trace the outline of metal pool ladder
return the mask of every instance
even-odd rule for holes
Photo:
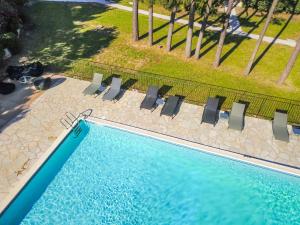
[[[70,112],[66,112],[62,118],[60,119],[60,123],[67,129],[72,128],[75,123],[77,123],[76,124],[73,129],[76,136],[77,136],[81,133],[82,129],[79,125],[78,121],[82,118],[85,119],[89,117],[92,113],[92,109],[88,109],[78,114],[78,116],[76,116],[72,113]]]

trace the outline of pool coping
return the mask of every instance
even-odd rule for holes
[[[255,158],[248,157],[244,155],[212,147],[202,144],[193,142],[164,134],[158,133],[154,131],[147,130],[140,128],[104,119],[104,118],[91,117],[84,120],[92,123],[100,125],[109,126],[118,129],[153,138],[163,141],[182,146],[187,147],[191,149],[225,158],[256,166],[290,175],[295,176],[300,178],[300,170],[298,169],[270,162]],[[17,183],[9,192],[7,196],[0,204],[0,216],[6,209],[13,201],[31,179],[39,170],[49,158],[53,154],[57,148],[72,131],[74,127],[80,120],[73,125],[72,129],[64,130],[46,151],[28,171]]]
[[[101,125],[105,125],[130,132],[140,135],[151,137],[159,140],[182,146],[203,152],[225,158],[234,160],[268,169],[286,174],[295,176],[300,178],[300,170],[296,168],[290,167],[286,165],[276,164],[278,163],[266,161],[262,159],[252,157],[238,153],[227,151],[223,149],[218,149],[218,148],[182,139],[153,131],[147,130],[141,128],[119,123],[117,122],[111,121],[104,119],[93,117],[93,119],[87,119],[87,121]]]
[[[17,183],[9,192],[7,196],[0,204],[0,216],[6,209],[13,201],[26,185],[31,179],[39,170],[48,159],[54,152],[57,148],[72,131],[72,129],[67,129],[69,130],[64,130],[45,152],[32,166],[23,176]]]

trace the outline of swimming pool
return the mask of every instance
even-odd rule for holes
[[[81,122],[84,131],[76,138],[75,134],[71,132],[0,217],[0,224],[131,224],[252,224],[300,224],[300,178],[199,151],[103,125],[86,122]]]

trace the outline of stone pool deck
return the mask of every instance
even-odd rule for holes
[[[289,126],[290,136],[290,143],[286,143],[279,141],[273,140],[271,121],[248,117],[246,117],[245,128],[243,132],[236,131],[227,129],[227,120],[221,118],[215,127],[208,124],[200,124],[203,107],[185,103],[183,103],[177,116],[173,119],[160,115],[161,105],[153,112],[139,109],[139,105],[144,97],[144,94],[133,91],[126,91],[117,103],[106,101],[102,102],[102,94],[98,96],[85,96],[81,93],[90,82],[56,76],[56,78],[59,82],[50,89],[46,91],[35,100],[21,117],[17,116],[9,122],[6,126],[1,128],[0,132],[0,203],[7,197],[9,193],[26,174],[31,167],[38,161],[57,138],[65,129],[59,121],[67,111],[71,112],[76,115],[84,110],[91,109],[93,110],[92,116],[106,119],[141,128],[173,136],[230,151],[233,151],[241,154],[300,168],[300,136],[293,135]]]

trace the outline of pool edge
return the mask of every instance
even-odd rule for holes
[[[3,200],[0,204],[0,216],[6,209],[13,201],[26,185],[31,179],[39,170],[57,148],[65,139],[72,131],[74,129],[69,129],[67,130],[63,130],[59,136],[34,164],[32,166],[16,184],[9,192],[8,194]]]
[[[134,127],[116,122],[110,121],[104,119],[93,117],[92,119],[90,118],[86,119],[87,121],[98,124],[102,125],[106,125],[112,127],[130,132],[140,135],[147,136],[174,144],[194,149],[203,152],[210,154],[217,155],[217,156],[234,160],[268,169],[287,174],[295,176],[300,178],[300,169],[295,168],[284,165],[279,164],[272,162],[265,161],[261,159],[250,157],[237,153],[226,151],[215,147],[209,146],[199,143],[194,142],[163,134],[148,130],[142,129],[143,128]]]

